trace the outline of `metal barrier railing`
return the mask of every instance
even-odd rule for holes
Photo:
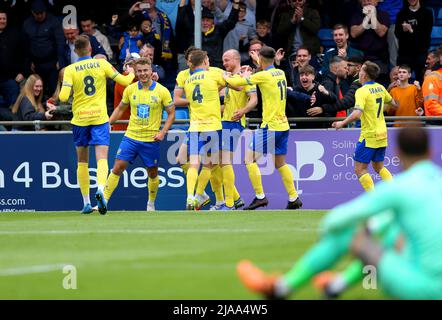
[[[437,124],[442,126],[442,117],[406,117],[400,116],[396,117],[392,116],[385,117],[385,119],[388,124],[396,124],[405,123],[409,124],[413,123],[420,124],[426,124],[427,121],[432,123],[441,122]],[[38,127],[62,125],[69,125],[71,121],[45,121],[37,120],[35,121],[0,121],[0,125],[9,127],[14,126],[31,126]],[[346,118],[340,117],[309,117],[307,118],[288,118],[289,123],[293,124],[299,122],[329,122],[338,121]],[[253,124],[258,124],[262,122],[262,119],[258,118],[246,118],[246,123],[247,127]],[[180,120],[175,120],[174,124],[189,124],[189,119],[178,119]],[[130,120],[120,120],[115,123],[120,124],[128,124]],[[162,121],[164,124],[165,120]]]

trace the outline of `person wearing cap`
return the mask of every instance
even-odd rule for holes
[[[214,14],[207,8],[203,6],[202,15],[201,27],[202,31],[202,50],[206,51],[208,54],[211,66],[215,67],[222,68],[223,42],[226,36],[235,26],[238,20],[239,10],[239,1],[235,0],[233,3],[233,7],[229,16],[228,19],[219,24],[215,25],[214,18],[215,20]]]
[[[24,43],[26,47],[24,51],[27,56],[26,66],[30,73],[36,73],[41,76],[45,85],[45,93],[47,97],[55,91],[58,75],[58,71],[64,52],[65,39],[63,35],[62,25],[58,19],[48,12],[46,6],[42,0],[34,0],[31,5],[32,16],[25,21],[22,29],[25,39]]]

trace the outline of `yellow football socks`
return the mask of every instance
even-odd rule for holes
[[[298,194],[295,187],[294,182],[294,178],[292,173],[288,165],[287,164],[282,167],[278,169],[279,172],[282,178],[283,183],[287,192],[289,196],[290,201],[294,201],[298,198]]]
[[[111,198],[112,194],[117,187],[119,182],[120,176],[117,175],[112,172],[111,172],[107,180],[107,182],[106,186],[104,190],[104,197],[107,201]]]
[[[83,197],[88,197],[90,192],[90,179],[88,167],[88,163],[78,163],[77,170],[77,179],[80,187],[81,193]]]
[[[189,198],[193,198],[195,190],[196,183],[198,179],[198,172],[197,168],[191,167],[190,167],[187,172],[187,197]]]
[[[225,200],[226,206],[231,207],[235,206],[234,205],[234,198],[235,180],[235,174],[232,165],[227,165],[222,168],[223,180],[224,189],[225,195]]]
[[[154,177],[156,178],[149,178],[148,181],[148,198],[150,203],[154,203],[156,199],[159,187],[159,176]]]
[[[359,178],[359,180],[360,182],[365,191],[370,191],[374,189],[374,184],[373,180],[370,175],[371,174],[367,173],[363,175]]]
[[[109,172],[108,162],[107,159],[99,159],[97,165],[97,180],[98,188],[102,190],[104,190]]]
[[[187,172],[189,168],[189,163],[187,163],[182,165],[181,166],[181,167],[183,171],[184,175],[187,175]]]
[[[222,170],[219,165],[216,165],[212,167],[212,172],[210,180],[211,186],[216,198],[216,202],[219,204],[224,202],[223,181],[223,174]]]
[[[383,167],[380,171],[379,174],[381,177],[383,181],[388,181],[393,180],[393,177],[389,170],[387,168]]]
[[[255,163],[251,163],[246,166],[248,171],[249,177],[250,180],[256,195],[260,196],[264,195],[264,192],[262,184],[261,174],[258,165]]]
[[[196,194],[199,195],[203,195],[210,178],[211,178],[211,169],[207,167],[203,167],[199,174],[196,189]]]

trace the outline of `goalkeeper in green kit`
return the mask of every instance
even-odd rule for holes
[[[403,128],[398,135],[399,156],[405,171],[395,177],[393,181],[380,183],[374,191],[367,193],[348,203],[337,207],[324,218],[321,224],[322,239],[297,261],[292,269],[282,276],[272,276],[265,273],[248,261],[239,262],[237,270],[239,277],[246,287],[269,298],[285,298],[298,290],[317,274],[332,267],[339,259],[351,251],[362,262],[354,268],[359,271],[362,265],[376,266],[378,281],[387,294],[397,299],[442,299],[442,169],[430,161],[429,139],[426,131],[421,128]],[[372,221],[387,225],[390,234],[381,235],[381,242],[369,231],[373,229]],[[403,247],[399,252],[392,244],[400,233],[404,239]]]

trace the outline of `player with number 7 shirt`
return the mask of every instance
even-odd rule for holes
[[[380,69],[378,65],[370,61],[366,61],[361,68],[359,75],[359,81],[363,86],[356,91],[355,98],[355,105],[354,110],[345,120],[335,122],[331,125],[336,129],[340,129],[361,118],[361,134],[354,154],[355,166],[355,171],[361,184],[365,191],[371,191],[374,187],[374,183],[372,178],[368,172],[368,166],[371,162],[374,170],[381,176],[382,180],[391,180],[392,176],[388,169],[384,167],[384,161],[386,149],[388,144],[387,133],[387,129],[384,116],[384,108],[386,104],[390,104],[395,108],[399,107],[396,102],[382,85],[374,81],[379,77]]]
[[[106,78],[109,78],[124,86],[131,84],[135,76],[132,68],[127,69],[130,73],[126,76],[121,75],[110,63],[105,60],[92,59],[90,55],[92,51],[88,36],[79,36],[74,43],[76,53],[79,57],[78,61],[65,69],[62,88],[59,98],[63,103],[68,100],[73,89],[73,120],[72,118],[74,140],[77,152],[77,177],[84,203],[82,214],[89,214],[93,212],[90,201],[89,152],[89,146],[95,146],[95,150],[97,165],[97,177],[98,189],[95,196],[100,214],[106,214],[107,206],[103,193],[109,171],[108,164],[108,152],[110,140],[110,129],[106,101]]]

